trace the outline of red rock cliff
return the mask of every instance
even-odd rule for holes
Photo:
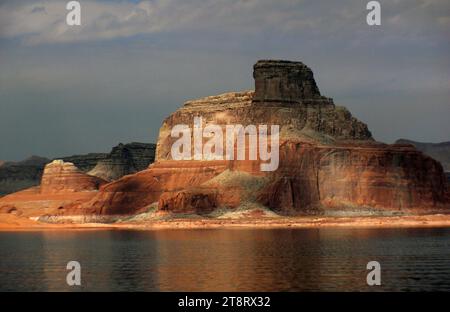
[[[321,95],[314,79],[312,71],[303,63],[284,61],[260,61],[254,66],[255,91],[228,93],[187,102],[164,121],[160,131],[157,147],[156,162],[146,170],[105,185],[95,197],[86,202],[69,205],[65,211],[72,214],[130,214],[145,211],[150,204],[158,201],[159,209],[168,211],[206,213],[220,207],[234,208],[250,205],[261,205],[282,213],[292,214],[303,213],[320,213],[337,211],[382,211],[423,212],[449,208],[449,195],[443,170],[439,163],[410,146],[382,144],[374,141],[366,125],[353,117],[347,109],[335,105],[332,100]],[[175,161],[171,159],[171,147],[176,139],[171,137],[171,129],[178,124],[192,125],[194,117],[202,116],[204,125],[215,124],[224,128],[227,124],[280,125],[280,161],[278,169],[273,172],[261,172],[258,160]]]
[[[107,182],[96,177],[85,174],[72,164],[61,160],[55,160],[45,166],[40,186],[31,188],[5,196],[0,199],[0,212],[14,213],[26,216],[41,216],[47,214],[54,214],[58,212],[63,212],[65,206],[79,202],[85,202],[94,196],[101,185]]]

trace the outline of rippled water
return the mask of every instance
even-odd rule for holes
[[[274,230],[250,229],[221,230],[169,230],[147,231],[48,231],[39,232],[0,233],[0,291],[71,291],[75,290],[102,291],[374,291],[396,290],[402,291],[437,290],[450,290],[450,229],[278,229]],[[380,262],[382,271],[382,287],[370,287],[366,285],[366,263],[373,260]],[[72,260],[81,262],[82,287],[69,287],[66,283],[66,263]]]

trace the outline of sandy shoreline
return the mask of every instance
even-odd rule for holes
[[[185,219],[153,220],[133,222],[124,222],[107,224],[101,223],[66,223],[62,224],[44,223],[31,220],[10,215],[0,215],[0,231],[20,231],[53,230],[146,230],[169,229],[214,229],[247,228],[269,229],[306,228],[407,228],[450,227],[450,214],[435,214],[433,215],[407,216],[361,217],[319,217],[261,218],[231,219]]]

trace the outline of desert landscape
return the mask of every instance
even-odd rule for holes
[[[309,296],[314,306],[324,303],[348,305],[349,298],[359,310],[370,301],[385,306],[378,294],[376,300],[360,297],[363,292],[413,292],[404,301],[436,302],[414,292],[450,292],[450,71],[450,2],[442,0],[348,1],[236,0],[130,0],[110,1],[4,0],[0,4],[0,292],[138,292],[144,301],[173,310],[245,309],[257,306],[278,310],[281,302],[289,308],[302,305]],[[356,292],[355,301],[346,295],[340,292]],[[111,295],[125,305],[130,301]],[[86,306],[77,294],[76,304]]]
[[[448,171],[448,149],[441,143],[437,152],[430,151],[431,146],[403,140],[391,145],[379,142],[374,139],[367,125],[356,119],[345,107],[335,105],[332,99],[322,95],[316,83],[312,70],[301,62],[273,60],[260,60],[254,66],[255,90],[234,92],[188,101],[163,121],[155,149],[150,144],[136,143],[116,146],[110,154],[90,154],[50,160],[36,157],[26,161],[24,181],[12,178],[22,174],[19,164],[0,163],[0,185],[6,186],[0,201],[0,230],[87,228],[128,229],[244,227],[425,227],[450,225],[450,195],[447,176],[443,164]],[[170,153],[174,140],[170,130],[177,124],[191,124],[195,116],[202,116],[205,125],[215,124],[223,128],[228,124],[251,125],[279,125],[279,167],[274,171],[260,171],[261,160],[173,160]],[[252,138],[247,134],[245,143]],[[249,153],[248,143],[245,150]]]

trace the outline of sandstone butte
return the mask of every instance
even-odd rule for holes
[[[54,213],[62,209],[65,205],[87,200],[95,196],[100,186],[107,183],[103,179],[85,174],[71,163],[60,160],[56,160],[46,165],[42,177],[40,186],[34,187],[5,196],[0,199],[0,212],[14,214],[26,217],[37,217],[48,214]]]
[[[352,116],[346,108],[334,104],[332,99],[322,96],[310,68],[300,62],[263,60],[254,64],[255,91],[233,92],[186,102],[183,106],[164,120],[158,138],[155,162],[147,169],[106,184],[101,180],[76,171],[73,167],[64,163],[52,163],[46,167],[40,187],[12,194],[0,199],[0,209],[11,211],[24,215],[89,216],[131,215],[145,212],[156,205],[158,210],[167,212],[207,214],[218,208],[236,209],[257,207],[286,215],[368,212],[376,214],[393,213],[430,213],[450,211],[450,197],[446,179],[440,163],[418,151],[414,146],[405,144],[389,145],[375,141],[366,125]],[[228,124],[280,125],[280,160],[278,170],[271,172],[261,172],[258,160],[175,161],[171,159],[170,149],[176,138],[170,137],[173,125],[182,124],[192,125],[194,116],[201,116],[205,124],[215,124],[223,127]]]

